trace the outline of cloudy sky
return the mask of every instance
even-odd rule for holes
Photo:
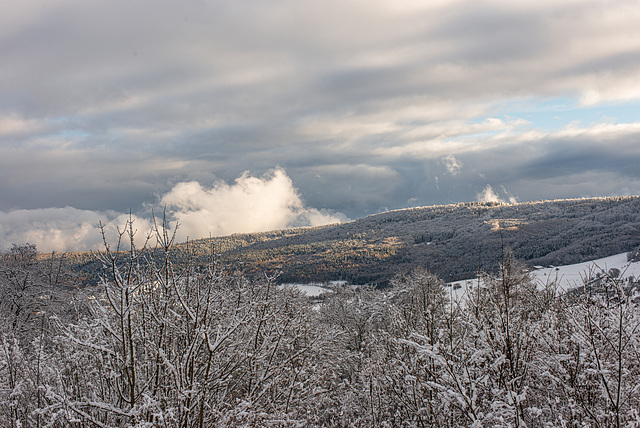
[[[0,15],[0,246],[30,241],[43,250],[87,249],[99,244],[98,220],[108,225],[121,224],[131,209],[141,230],[149,226],[150,210],[164,208],[181,223],[179,239],[342,221],[390,209],[479,200],[511,201],[640,194],[640,7],[637,0],[598,1],[582,0],[487,1],[431,0],[418,1],[296,0],[26,0],[1,2]]]

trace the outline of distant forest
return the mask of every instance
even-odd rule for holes
[[[259,276],[266,272],[280,272],[278,282],[321,282],[333,280],[345,280],[352,284],[384,286],[396,275],[423,267],[448,281],[474,277],[479,270],[495,272],[503,248],[510,248],[517,259],[530,266],[566,265],[596,259],[640,247],[640,197],[623,197],[545,201],[510,204],[478,202],[406,209],[382,213],[346,223],[310,228],[299,228],[197,240],[175,246],[176,258],[193,257],[203,262],[213,246],[225,263],[234,265],[249,277]],[[68,261],[87,284],[96,283],[100,265],[89,253],[69,256]]]

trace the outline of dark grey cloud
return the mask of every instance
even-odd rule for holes
[[[442,56],[448,61],[457,61],[476,65],[484,63],[492,64],[496,63],[527,59],[534,55],[539,55],[555,41],[549,38],[545,23],[547,15],[538,13],[532,13],[525,9],[511,8],[477,2],[456,12],[450,13],[429,36],[447,40],[457,48]]]
[[[0,189],[0,211],[8,216],[16,210],[42,209],[36,219],[54,207],[79,218],[88,212],[127,212],[129,208],[143,211],[177,189],[198,189],[179,185],[196,181],[204,193],[224,181],[231,185],[247,171],[267,184],[265,173],[281,167],[280,183],[292,183],[280,194],[300,196],[299,223],[316,209],[345,215],[352,218],[382,210],[410,206],[473,200],[488,187],[521,200],[638,193],[638,122],[624,123],[616,119],[616,102],[640,103],[640,37],[640,13],[634,1],[619,1],[615,7],[598,1],[472,2],[459,0],[390,2],[204,1],[32,0],[0,7]],[[532,112],[552,101],[602,107],[604,120],[580,124],[558,121],[558,126],[526,121],[508,107],[519,103]]]

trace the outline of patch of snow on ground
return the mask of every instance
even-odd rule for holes
[[[305,293],[310,297],[315,297],[328,292],[333,292],[333,290],[329,288],[325,287],[321,285],[311,284],[307,284],[290,283],[286,284],[281,284],[283,285],[296,287],[301,291]]]

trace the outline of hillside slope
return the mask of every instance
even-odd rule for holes
[[[289,229],[263,233],[239,234],[212,239],[222,258],[230,263],[239,263],[248,275],[280,269],[282,282],[303,281],[319,281],[343,279],[355,283],[385,283],[397,273],[407,271],[417,266],[425,266],[448,281],[470,277],[479,269],[492,270],[496,268],[503,247],[510,247],[518,258],[532,265],[563,265],[581,262],[631,250],[640,245],[640,198],[626,197],[546,201],[511,204],[483,203],[466,203],[406,209],[381,213],[347,223],[311,228]],[[204,257],[211,246],[210,238],[190,242],[190,247],[198,257]]]

